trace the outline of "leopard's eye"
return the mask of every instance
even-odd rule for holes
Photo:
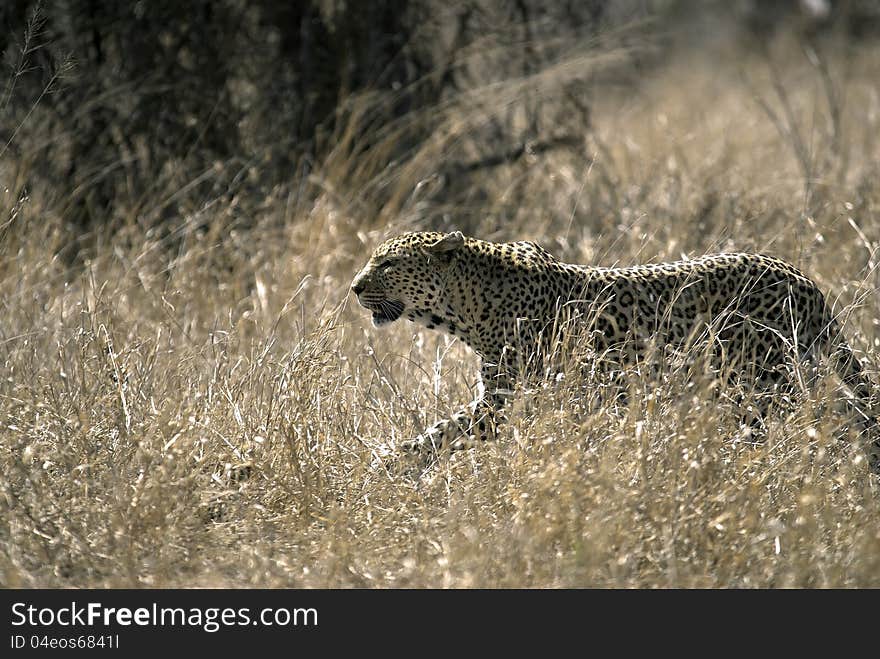
[[[394,264],[394,260],[392,259],[385,259],[376,266],[377,270],[382,270],[386,269]]]

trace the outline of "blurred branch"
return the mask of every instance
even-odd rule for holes
[[[538,156],[555,150],[564,148],[577,149],[583,145],[583,137],[576,135],[564,135],[543,140],[526,142],[503,153],[495,154],[475,161],[463,163],[454,163],[445,167],[445,174],[458,174],[469,173],[481,170],[489,169],[515,162],[525,156]]]

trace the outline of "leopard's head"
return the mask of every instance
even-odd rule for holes
[[[372,312],[372,322],[377,327],[385,326],[403,316],[416,321],[435,313],[442,313],[447,305],[446,279],[456,255],[468,240],[460,231],[450,233],[430,232],[419,232],[407,233],[385,241],[375,250],[367,263],[354,279],[351,287],[360,304]]]

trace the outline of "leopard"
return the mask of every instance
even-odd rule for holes
[[[524,375],[522,364],[543,365],[561,328],[579,326],[591,342],[591,352],[607,373],[645,357],[653,345],[682,350],[700,337],[710,349],[713,367],[745,378],[760,391],[774,391],[792,380],[791,364],[828,357],[856,408],[863,437],[878,426],[872,411],[874,384],[843,337],[839,323],[818,286],[794,266],[779,258],[757,253],[715,253],[679,261],[618,267],[603,267],[562,262],[534,241],[492,242],[453,232],[420,231],[404,233],[381,242],[350,284],[359,304],[370,312],[374,327],[386,327],[400,318],[458,338],[480,357],[480,379],[476,399],[399,446],[400,454],[428,458],[443,452],[472,447],[494,438],[505,419],[503,410]],[[865,442],[870,471],[880,475],[880,437]],[[759,407],[758,419],[768,411]]]

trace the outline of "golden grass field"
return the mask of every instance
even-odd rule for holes
[[[612,85],[616,53],[578,55],[530,78],[484,87],[438,108],[437,135],[403,161],[376,172],[370,159],[396,136],[393,127],[377,131],[372,150],[357,154],[353,128],[305,180],[260,200],[219,199],[162,232],[132,220],[113,233],[96,233],[82,259],[62,256],[71,237],[56,200],[46,191],[18,202],[28,164],[3,156],[0,209],[0,585],[7,587],[873,587],[880,585],[880,492],[863,456],[841,432],[847,412],[833,405],[840,383],[827,374],[770,421],[761,443],[742,441],[735,403],[708,378],[671,367],[659,380],[632,374],[629,402],[586,406],[577,382],[567,381],[518,396],[498,442],[444,458],[419,479],[388,474],[375,457],[473,398],[478,360],[462,344],[401,321],[380,332],[348,290],[352,278],[381,239],[409,229],[457,229],[490,240],[534,239],[564,260],[603,265],[664,261],[722,250],[757,250],[785,258],[813,277],[845,320],[845,334],[876,382],[880,358],[880,302],[877,254],[880,232],[880,47],[869,43],[811,58],[784,41],[767,57],[740,50],[682,51],[626,87]],[[590,125],[582,124],[583,146],[527,156],[509,165],[475,173],[478,191],[444,208],[419,195],[456,182],[433,175],[451,153],[467,153],[467,137],[491,106],[508,105],[589,65],[606,72],[592,90]]]

